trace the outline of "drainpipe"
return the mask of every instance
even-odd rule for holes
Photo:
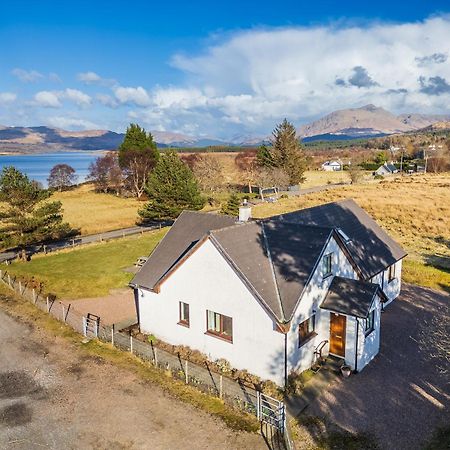
[[[285,339],[284,364],[284,369],[285,389],[287,389],[288,383],[288,377],[287,358],[287,333],[285,333]]]
[[[354,373],[357,373],[358,355],[358,350],[359,332],[359,321],[357,317],[355,317],[356,323],[356,332],[355,351],[355,364]]]

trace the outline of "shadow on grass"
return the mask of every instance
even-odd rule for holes
[[[306,415],[302,415],[296,419],[297,433],[303,435],[306,433],[316,449],[320,450],[343,449],[348,450],[376,450],[380,448],[378,443],[375,437],[368,433],[351,433],[326,419],[316,416]]]

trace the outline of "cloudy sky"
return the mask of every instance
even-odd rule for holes
[[[169,131],[198,136],[229,138],[235,135],[267,135],[276,123],[286,117],[298,125],[335,110],[372,103],[395,112],[450,113],[450,7],[447,1],[374,2],[369,7],[361,2],[318,2],[286,1],[282,4],[248,1],[228,1],[218,6],[211,1],[162,3],[156,6],[151,2],[114,2],[90,1],[64,2],[56,8],[55,3],[18,1],[3,5],[0,23],[0,125],[29,126],[44,125],[76,130],[100,128],[122,131],[131,120],[152,130]]]

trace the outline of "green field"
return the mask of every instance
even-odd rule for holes
[[[133,265],[139,256],[147,256],[166,233],[168,229],[163,229],[147,233],[141,236],[134,236],[103,243],[93,244],[71,250],[65,250],[55,254],[44,256],[35,256],[30,263],[16,262],[8,267],[8,272],[26,280],[34,279],[44,284],[44,290],[55,294],[60,298],[75,298],[94,297],[107,295],[111,289],[125,287],[134,275],[123,270]]]

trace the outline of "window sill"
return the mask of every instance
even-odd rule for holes
[[[369,337],[375,330],[375,328],[373,328],[365,332],[365,338]]]
[[[209,331],[207,331],[203,334],[211,336],[229,343],[232,344],[233,342],[232,337],[228,337],[224,335],[219,334]]]
[[[299,344],[299,348],[303,347],[305,345],[313,339],[318,335],[316,332],[314,332],[310,334],[304,341]]]
[[[190,327],[189,323],[181,321],[180,320],[177,324],[187,328],[191,328]]]

